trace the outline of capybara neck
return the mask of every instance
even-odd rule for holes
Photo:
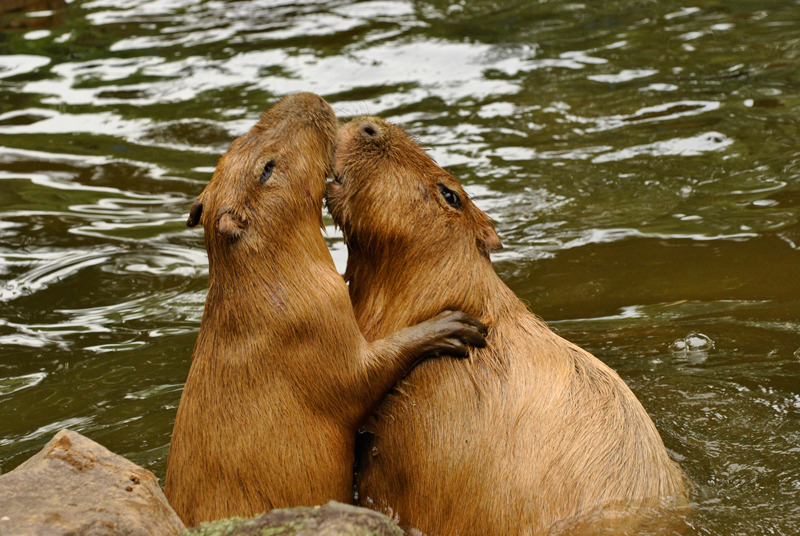
[[[209,258],[209,300],[214,300],[215,305],[239,307],[243,306],[261,308],[275,305],[252,299],[254,295],[272,291],[276,292],[283,288],[291,287],[293,282],[301,280],[309,270],[319,269],[319,265],[332,267],[332,259],[319,229],[319,214],[313,215],[306,210],[295,213],[290,224],[280,224],[268,229],[269,235],[263,233],[257,241],[228,244],[214,236],[207,236],[207,247]],[[255,257],[261,262],[252,262]]]
[[[253,319],[258,319],[264,336],[285,323],[287,318],[297,317],[299,310],[309,305],[307,285],[308,273],[314,273],[316,278],[326,278],[335,284],[340,277],[335,268],[316,221],[298,222],[296,228],[289,229],[278,241],[267,243],[258,255],[262,262],[242,262],[229,252],[223,250],[215,255],[209,254],[209,288],[195,358],[207,354],[224,355],[219,345],[239,346],[244,339],[250,344],[271,344],[269,336],[253,337]]]
[[[431,255],[421,247],[415,251],[383,255],[369,249],[349,249],[349,256],[345,278],[349,285],[352,304],[360,327],[368,340],[376,339],[425,318],[442,309],[461,310],[475,317],[491,329],[502,319],[527,310],[525,306],[497,275],[488,259],[479,259],[473,263],[454,262],[446,257]],[[430,285],[431,280],[442,281],[440,285]],[[406,307],[401,304],[411,304],[415,307]]]

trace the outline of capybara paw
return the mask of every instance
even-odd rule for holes
[[[435,354],[440,355],[450,355],[466,357],[469,352],[469,346],[484,348],[487,344],[485,337],[488,330],[480,321],[465,313],[461,312],[445,311],[436,316],[434,320],[439,324],[442,336],[435,345]]]
[[[464,358],[469,357],[469,346],[461,339],[457,337],[450,337],[441,341],[441,342],[434,354],[438,356],[445,355],[455,357]]]
[[[484,336],[488,335],[488,328],[480,321],[474,317],[462,311],[457,311],[445,310],[438,314],[434,319],[463,324],[463,325],[472,327],[478,330],[478,332]]]

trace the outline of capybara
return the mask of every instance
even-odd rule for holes
[[[168,458],[165,488],[167,499],[187,526],[222,517],[249,516],[274,508],[352,500],[354,443],[359,425],[396,381],[407,373],[420,357],[434,354],[467,355],[466,344],[484,345],[481,323],[463,313],[442,312],[433,319],[368,344],[358,329],[344,280],[337,271],[320,230],[325,183],[337,137],[337,123],[331,107],[318,95],[303,93],[284,98],[268,110],[251,130],[236,140],[219,161],[214,175],[191,209],[188,226],[203,224],[209,261],[209,290],[191,365],[177,414]]]
[[[683,473],[669,457],[657,429],[633,393],[613,370],[584,350],[553,333],[496,275],[489,257],[502,246],[489,218],[473,204],[456,179],[437,165],[402,129],[376,117],[361,117],[341,127],[332,183],[328,185],[327,202],[330,213],[343,231],[349,254],[345,276],[358,323],[369,341],[414,323],[443,308],[462,310],[481,320],[489,329],[486,348],[472,350],[469,361],[440,360],[421,363],[380,404],[358,444],[356,486],[359,503],[395,516],[402,526],[438,536],[546,534],[564,527],[577,528],[579,518],[600,526],[601,519],[687,500]]]

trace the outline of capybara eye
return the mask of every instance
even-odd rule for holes
[[[275,161],[269,161],[265,166],[260,179],[261,184],[264,184],[271,176],[275,166]]]
[[[452,207],[456,209],[461,209],[461,202],[460,198],[457,193],[449,189],[442,184],[438,184],[438,187],[443,197],[448,204]]]

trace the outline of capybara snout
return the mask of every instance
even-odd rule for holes
[[[375,140],[379,139],[381,136],[381,130],[377,123],[368,119],[365,119],[359,123],[358,134],[368,139]]]

